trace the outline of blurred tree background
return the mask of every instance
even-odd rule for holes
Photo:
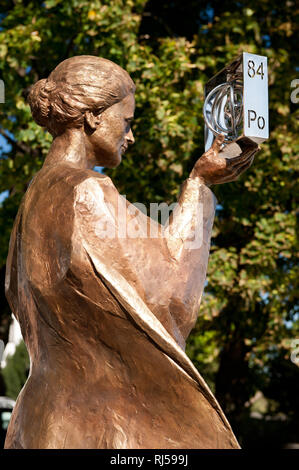
[[[59,62],[74,55],[87,54],[102,56],[116,62],[128,71],[137,85],[135,121],[133,127],[136,141],[117,170],[107,170],[121,193],[132,202],[174,202],[182,182],[203,150],[203,120],[202,111],[205,82],[243,51],[267,55],[269,71],[270,140],[263,144],[253,166],[237,182],[213,187],[218,203],[210,256],[207,284],[199,313],[198,322],[188,341],[187,353],[211,387],[229,419],[242,447],[284,446],[288,442],[298,442],[299,396],[298,363],[291,362],[292,340],[299,337],[298,276],[296,234],[296,182],[298,166],[298,104],[290,99],[292,91],[296,102],[299,96],[291,87],[291,81],[299,77],[296,29],[298,22],[298,8],[295,1],[262,0],[244,1],[142,0],[68,0],[0,0],[0,77],[5,82],[5,103],[0,105],[2,145],[0,160],[0,193],[7,196],[0,205],[1,240],[0,249],[1,284],[4,284],[6,258],[10,234],[20,201],[32,177],[41,167],[52,140],[51,136],[34,123],[26,99],[29,88],[36,81],[47,76]],[[6,388],[0,394],[16,394],[16,382],[21,387],[22,373],[12,374],[10,361],[2,372]],[[0,338],[7,341],[10,312],[2,289],[1,297]],[[21,362],[24,369],[28,366],[21,347],[14,362]]]

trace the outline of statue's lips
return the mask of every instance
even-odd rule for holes
[[[121,146],[122,151],[125,152],[126,151],[128,147],[124,144]]]

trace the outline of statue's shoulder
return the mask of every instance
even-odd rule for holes
[[[48,207],[50,200],[52,205],[57,208],[57,211],[65,212],[67,206],[70,213],[77,209],[79,202],[90,206],[92,201],[100,201],[104,202],[107,198],[108,193],[117,191],[114,186],[110,177],[92,170],[86,169],[79,169],[65,165],[54,166],[42,168],[30,183],[24,198],[25,205],[32,213],[32,202],[34,200],[35,210],[42,212]]]
[[[110,185],[113,185],[111,178],[106,175],[102,174],[90,169],[79,169],[66,165],[53,166],[49,167],[43,167],[30,182],[29,187],[32,186],[46,188],[50,191],[51,187],[59,192],[66,190],[68,188],[77,191],[81,189],[86,188],[89,186],[93,187],[97,185],[98,187]]]
[[[81,213],[87,209],[91,215],[94,211],[98,214],[104,210],[104,206],[108,204],[115,204],[119,196],[118,192],[109,176],[101,174],[91,170],[81,170],[71,176],[71,181],[70,183],[73,189],[73,207],[76,213],[78,211]]]
[[[83,188],[87,188],[88,186],[92,186],[97,185],[101,187],[102,186],[113,184],[111,179],[109,176],[99,173],[95,171],[86,169],[76,170],[70,173],[66,178],[72,185],[73,187],[78,189]]]
[[[92,170],[76,170],[76,174],[70,175],[70,182],[74,189],[77,196],[84,193],[84,194],[88,193],[91,195],[95,193],[100,193],[105,192],[106,188],[113,187],[114,189],[114,184],[109,176],[96,172]]]

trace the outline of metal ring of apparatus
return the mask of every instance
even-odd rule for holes
[[[205,99],[203,111],[205,122],[208,127],[215,136],[223,133],[225,136],[225,141],[228,142],[235,140],[238,136],[242,126],[243,116],[243,103],[242,84],[236,80],[224,83],[217,86],[212,90],[210,92]],[[210,110],[207,109],[209,105]]]

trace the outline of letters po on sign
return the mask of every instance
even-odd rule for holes
[[[250,137],[257,142],[262,142],[269,137],[268,99],[268,84],[267,61],[267,57],[243,52],[243,100],[244,134],[245,136]]]

